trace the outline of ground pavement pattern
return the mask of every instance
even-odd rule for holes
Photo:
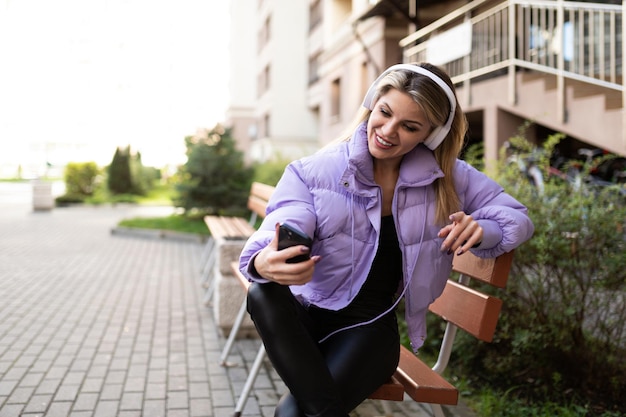
[[[118,417],[213,417],[232,416],[234,407],[259,345],[258,339],[239,340],[235,345],[228,360],[240,365],[226,369],[219,365],[219,356],[225,340],[214,324],[211,311],[201,303],[203,290],[199,283],[203,244],[197,240],[152,238],[144,236],[111,234],[119,219],[140,216],[158,216],[170,213],[172,209],[123,206],[56,208],[47,212],[32,211],[30,188],[26,185],[8,185],[0,183],[0,417],[27,416]],[[243,417],[272,416],[274,406],[285,388],[267,361],[243,412]],[[423,417],[429,408],[408,400],[402,403],[392,403],[393,415]],[[351,413],[351,417],[370,417],[384,414],[380,402],[368,400]],[[466,414],[457,408],[456,415]]]

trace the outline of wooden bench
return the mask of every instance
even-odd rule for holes
[[[215,267],[219,262],[220,250],[220,246],[223,242],[234,241],[244,241],[250,237],[255,230],[255,225],[258,218],[264,218],[266,214],[266,209],[269,199],[274,191],[274,187],[263,183],[254,182],[251,187],[250,193],[248,198],[247,207],[252,214],[248,220],[240,217],[230,216],[209,215],[204,217],[204,221],[210,232],[210,237],[205,247],[203,258],[205,260],[201,275],[200,281],[207,290],[204,296],[204,303],[208,304],[212,297],[214,291],[215,285],[214,275]]]
[[[372,393],[369,398],[390,401],[403,401],[406,394],[415,401],[430,404],[435,417],[445,417],[442,405],[457,405],[459,396],[458,389],[442,376],[448,364],[458,327],[484,342],[492,342],[502,305],[499,298],[469,287],[471,279],[498,288],[505,288],[513,257],[513,251],[493,259],[482,259],[468,253],[453,258],[453,269],[458,275],[458,281],[449,280],[442,294],[429,308],[430,312],[434,313],[447,323],[435,365],[431,368],[411,351],[401,345],[400,360],[397,369],[391,380]],[[265,356],[264,346],[261,345],[235,408],[235,417],[240,416]],[[222,365],[229,365],[226,361],[239,326],[246,313],[246,299],[244,299],[238,319],[233,327],[231,334],[221,356]],[[250,284],[238,269],[238,262],[232,262],[231,269],[246,292]],[[388,416],[393,415],[385,401],[383,405]]]

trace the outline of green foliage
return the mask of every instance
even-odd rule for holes
[[[189,136],[185,138],[187,150],[187,161],[178,171],[176,189],[178,194],[174,199],[174,204],[178,207],[182,207],[186,212],[196,210],[209,214],[222,213],[226,212],[233,213],[245,209],[252,178],[252,169],[244,165],[243,154],[235,148],[235,143],[229,131],[218,125],[203,136]]]
[[[109,191],[113,194],[119,194],[132,193],[133,189],[130,162],[130,146],[124,149],[117,147],[111,163],[108,168],[108,172],[107,183]]]
[[[118,226],[150,229],[167,230],[171,230],[186,233],[191,233],[203,235],[208,235],[209,233],[208,229],[201,218],[197,218],[181,215],[169,215],[171,216],[153,218],[141,217],[126,219],[119,222]]]
[[[64,173],[64,177],[66,192],[69,196],[85,197],[93,195],[95,189],[97,185],[97,181],[100,171],[96,163],[94,162],[85,162],[83,163],[71,162],[67,164]]]
[[[161,178],[161,174],[158,169],[151,167],[145,167],[142,162],[140,152],[132,153],[130,146],[123,148],[116,148],[112,161],[108,168],[107,186],[112,195],[124,194],[139,195],[144,195],[152,189],[156,181]]]
[[[546,179],[543,193],[539,193],[528,181],[522,180],[517,166],[502,162],[497,180],[510,193],[528,207],[535,229],[533,239],[517,248],[507,290],[501,294],[504,304],[496,339],[492,344],[479,343],[470,337],[460,337],[460,347],[456,352],[464,362],[468,374],[487,375],[492,383],[502,386],[517,386],[515,397],[530,401],[574,402],[594,408],[594,415],[599,415],[598,409],[626,411],[622,398],[626,388],[626,272],[624,261],[626,250],[626,207],[623,196],[611,188],[597,189],[573,185],[557,177],[548,177],[550,155],[562,136],[556,135],[549,137],[542,149],[536,149],[521,137],[513,138],[516,148],[538,155],[537,162]],[[495,413],[486,415],[508,415]]]
[[[599,412],[574,403],[566,404],[562,404],[549,401],[545,402],[540,405],[534,404],[519,398],[514,395],[516,389],[512,389],[503,393],[486,390],[480,393],[479,400],[475,402],[476,412],[482,417],[517,417],[521,416],[528,417],[620,417],[622,413],[609,411]]]
[[[271,185],[276,185],[281,177],[283,173],[285,168],[290,161],[282,159],[278,159],[259,164],[254,167],[254,180],[263,183]]]

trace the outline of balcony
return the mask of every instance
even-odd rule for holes
[[[405,62],[429,61],[446,69],[455,84],[463,107],[470,110],[491,106],[572,136],[593,146],[626,155],[626,136],[624,132],[623,98],[625,90],[623,80],[623,5],[574,2],[558,0],[512,0],[501,2],[485,0],[475,0],[409,35],[400,42]]]

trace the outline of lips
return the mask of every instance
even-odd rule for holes
[[[391,143],[386,141],[379,136],[377,134],[375,137],[378,144],[384,147],[391,147],[394,145]]]

